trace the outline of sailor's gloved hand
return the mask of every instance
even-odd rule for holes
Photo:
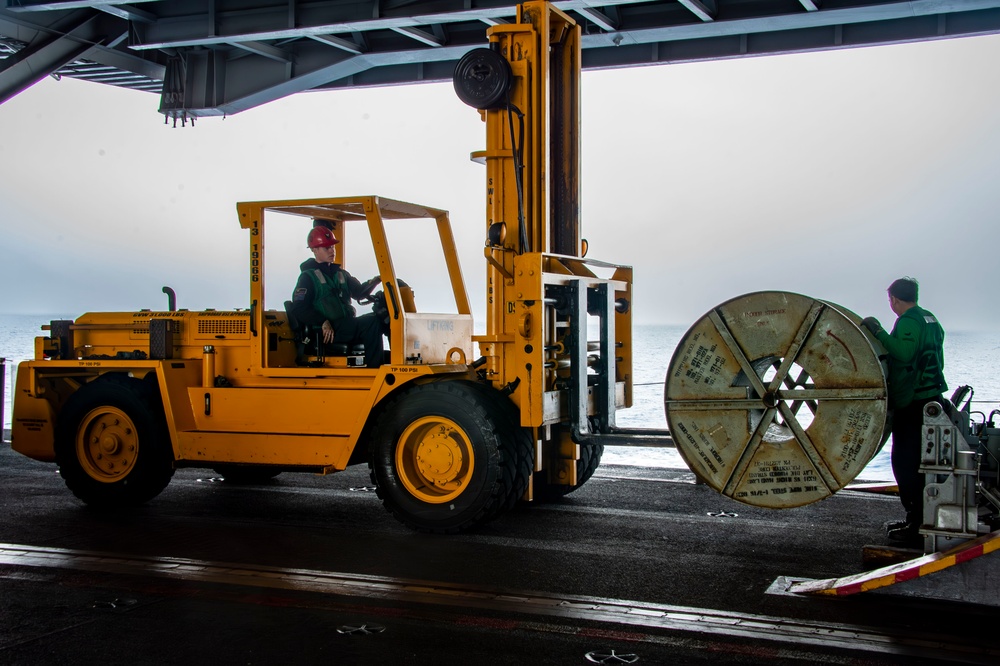
[[[867,317],[862,320],[861,325],[869,330],[872,334],[877,337],[879,333],[883,330],[881,324],[876,318],[872,317]]]

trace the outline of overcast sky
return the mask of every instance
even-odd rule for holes
[[[592,258],[635,266],[635,321],[690,325],[715,305],[746,292],[771,289],[800,292],[892,323],[884,289],[896,276],[912,275],[921,281],[921,304],[936,312],[948,330],[997,328],[998,212],[1000,205],[1000,38],[992,36],[873,48],[585,73],[583,77],[583,225]],[[69,80],[46,79],[0,107],[0,313],[60,313],[166,307],[163,284],[176,289],[180,308],[228,308],[248,306],[247,235],[237,224],[235,201],[374,193],[451,210],[477,322],[484,318],[484,169],[467,158],[486,143],[479,114],[457,100],[450,84],[299,94],[228,118],[205,119],[187,128],[164,126],[156,95]],[[398,273],[415,287],[419,307],[433,307],[435,296],[411,263]],[[289,293],[306,250],[300,246],[289,260]]]

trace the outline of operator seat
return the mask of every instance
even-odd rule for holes
[[[296,364],[302,366],[321,366],[325,356],[364,356],[364,344],[331,343],[327,344],[323,343],[321,334],[317,327],[300,322],[292,313],[292,301],[285,300],[284,307],[288,323],[293,333],[296,344]]]

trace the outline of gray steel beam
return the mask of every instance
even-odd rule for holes
[[[102,6],[125,5],[117,0],[41,0],[37,1],[31,0],[7,0],[6,5],[10,11],[21,12],[52,11],[86,8],[98,8]],[[130,4],[156,2],[160,2],[164,0],[131,0]]]
[[[449,63],[447,70],[449,78],[452,68],[451,63],[457,60],[474,46],[465,46],[445,46],[433,49],[423,49],[387,54],[378,54],[368,53],[346,58],[338,62],[245,93],[238,97],[226,100],[214,108],[197,107],[189,111],[189,115],[200,116],[223,115],[231,115],[292,94],[321,87],[331,82],[347,78],[360,73],[387,65],[418,64],[440,62]],[[442,80],[443,77],[429,80]]]
[[[151,12],[134,7],[130,5],[120,4],[115,5],[95,6],[100,10],[124,20],[129,21],[135,21],[145,23],[152,23],[158,20],[157,15]]]
[[[349,40],[331,35],[314,35],[310,37],[316,41],[329,45],[356,55],[360,55],[368,50],[363,45],[357,44]]]
[[[214,23],[215,31],[211,34],[205,34],[206,19],[203,14],[185,16],[140,27],[130,47],[139,50],[201,46],[244,40],[260,41],[281,40],[348,33],[405,28],[418,28],[441,24],[494,19],[509,19],[515,15],[515,4],[506,0],[495,0],[497,6],[463,9],[466,3],[459,1],[432,4],[438,7],[452,5],[451,9],[431,13],[410,15],[400,12],[394,15],[372,16],[377,4],[370,2],[341,3],[334,5],[328,3],[303,5],[299,8],[294,26],[288,26],[286,6],[274,6],[253,11],[217,12]],[[639,0],[613,0],[626,3]],[[579,4],[578,0],[573,0],[572,4]]]
[[[639,32],[633,44],[607,47],[603,35],[584,35],[584,67],[602,68],[829,49],[1000,32],[1000,9],[966,15],[964,22],[952,16],[943,29],[938,17],[919,17],[899,21],[874,31],[865,25],[825,26],[810,30],[761,32],[749,36],[738,34],[709,38],[655,41],[666,36],[653,30]],[[215,109],[197,109],[196,115],[231,114],[297,92],[318,88],[331,89],[362,86],[390,85],[417,81],[442,81],[451,79],[452,63],[473,46],[448,46],[437,49],[425,49],[391,53],[371,53],[337,62],[298,77],[268,84],[256,90],[225,101]]]
[[[650,40],[641,43],[616,46],[600,35],[584,35],[583,65],[585,69],[619,68],[639,65],[660,64],[858,47],[1000,33],[1000,8],[935,16],[921,16],[875,24],[858,23],[839,26],[822,26],[798,30],[763,32],[752,35],[730,35],[658,42]],[[331,82],[321,87],[327,89],[401,84],[414,81],[411,64],[386,64],[374,69],[356,73],[349,79]],[[452,63],[435,63],[424,68],[422,81],[450,81]]]
[[[516,14],[516,3],[511,0],[485,0],[475,3],[464,0],[443,0],[411,3],[416,12],[390,11],[370,0],[356,2],[333,3],[304,3],[298,6],[294,25],[289,25],[286,6],[277,4],[252,10],[216,12],[208,19],[205,11],[173,17],[139,29],[130,47],[139,50],[204,46],[243,40],[264,41],[289,39],[356,32],[417,28],[475,21],[493,24],[509,22]],[[563,11],[594,12],[603,13],[596,8],[648,4],[648,0],[562,0],[552,3]],[[683,0],[705,8],[707,0]],[[205,26],[210,23],[215,28],[206,33]],[[418,13],[424,5],[429,11]]]
[[[291,62],[295,59],[290,53],[265,43],[253,41],[237,41],[226,43],[232,46],[266,58],[281,62]]]
[[[412,27],[393,27],[392,31],[432,47],[438,47],[443,46],[444,42],[443,40],[420,29]]]
[[[715,20],[717,10],[715,0],[677,0],[702,21],[709,22]]]
[[[49,31],[40,32],[22,49],[0,62],[0,104],[6,101],[57,70],[79,58],[92,49],[96,43],[105,39],[107,35],[101,32],[102,27],[100,19],[104,15],[93,10],[80,10],[55,23]]]
[[[896,21],[952,13],[958,14],[978,10],[1000,8],[1000,0],[912,0],[868,6],[864,8],[854,7],[776,16],[764,16],[741,19],[639,29],[614,33],[584,35],[583,47],[614,46],[633,44],[646,44],[737,35],[750,35],[768,32],[790,31],[868,23]]]
[[[760,52],[776,52],[782,50],[804,50],[798,43],[802,38],[799,31],[877,20],[910,18],[930,9],[928,2],[911,2],[895,2],[869,9],[872,14],[853,8],[802,13],[794,16],[752,18],[625,31],[610,34],[598,33],[583,36],[584,64],[592,66],[621,66],[654,62],[748,55],[747,35],[784,32],[788,38],[761,39]],[[427,68],[423,64],[455,60],[479,43],[433,48],[360,54],[345,59],[328,57],[325,64],[314,67],[298,67],[303,73],[292,77],[284,70],[265,75],[260,68],[244,75],[235,70],[226,70],[229,83],[220,87],[227,91],[241,91],[216,104],[199,104],[192,99],[191,115],[215,115],[235,113],[290,94],[320,87],[338,87],[333,82],[344,81],[344,88],[362,84],[367,79],[370,85],[440,79],[450,77],[450,70]],[[710,56],[697,48],[680,55],[690,39],[698,47],[707,46],[710,37],[739,37],[734,44],[716,39],[711,46],[715,49]],[[612,46],[609,60],[593,56],[587,49],[600,49]],[[418,21],[419,17],[404,19],[380,17],[368,21],[379,21],[381,26],[404,20]],[[961,5],[965,9],[969,4],[1000,6],[1000,0],[972,0]],[[663,50],[670,57],[666,60],[658,53],[659,45],[674,42],[683,47]],[[646,55],[624,47],[649,45],[658,47]],[[371,72],[376,69],[389,68],[400,74],[397,79],[385,71]],[[241,78],[253,77],[255,86],[251,89]],[[293,33],[283,29],[281,36],[288,37]],[[448,72],[442,77],[429,72]],[[292,32],[314,29],[299,27]],[[625,60],[615,59],[616,55],[626,56]]]
[[[512,21],[502,18],[497,17],[493,18],[484,18],[478,19],[483,23],[490,26],[500,25],[504,24],[508,24]]]
[[[722,35],[683,39],[672,39],[667,35],[650,31],[637,37],[634,43],[616,46],[602,35],[584,35],[583,65],[587,69],[615,68],[646,64],[660,64],[861,47],[1000,33],[1000,9],[936,16],[922,16],[881,23],[877,27],[870,23],[818,26],[806,29]]]
[[[234,113],[299,91],[448,80],[454,61],[468,50],[485,44],[485,26],[509,22],[515,14],[515,0],[135,0],[127,4],[98,0],[0,0],[0,37],[7,36],[8,52],[49,33],[49,24],[70,14],[71,7],[90,7],[115,29],[110,41],[90,49],[88,60],[161,81],[168,56],[180,55],[186,62],[189,82],[183,94],[190,116]],[[582,40],[584,68],[605,68],[840,48],[1000,32],[1000,0],[738,0],[556,0],[555,6],[587,19]]]
[[[117,49],[113,49],[102,46],[97,46],[87,54],[88,59],[98,63],[150,78],[162,81],[165,69],[165,65],[149,58],[155,57],[161,54],[151,54],[145,57],[141,54],[135,54]]]
[[[619,22],[597,9],[589,7],[576,8],[576,12],[604,30],[609,31],[613,31],[617,30]]]
[[[164,56],[157,52],[143,53],[129,52],[115,47],[127,37],[128,25],[112,16],[95,11],[79,10],[68,12],[50,12],[40,13],[14,12],[7,9],[0,9],[0,36],[12,37],[16,42],[31,43],[44,38],[56,38],[67,31],[67,21],[75,21],[72,17],[83,12],[93,16],[96,27],[92,34],[74,33],[71,39],[90,41],[90,48],[81,52],[88,60],[154,80],[162,80],[165,66],[156,60]],[[39,60],[31,63],[32,68],[41,68]],[[45,74],[40,74],[35,80],[43,78]]]

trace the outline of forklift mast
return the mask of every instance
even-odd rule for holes
[[[496,25],[488,31],[490,49],[504,57],[509,65],[512,76],[504,106],[484,111],[487,128],[487,223],[506,222],[508,230],[514,231],[512,242],[518,252],[543,252],[580,257],[580,214],[579,85],[581,68],[580,27],[569,16],[545,2],[528,2],[518,7],[517,23]]]
[[[613,431],[615,409],[631,405],[631,268],[586,259],[586,243],[581,237],[580,200],[580,117],[581,29],[571,17],[548,3],[531,1],[518,6],[516,23],[496,25],[488,30],[488,47],[472,50],[457,63],[454,80],[456,92],[464,102],[478,109],[486,125],[486,150],[473,153],[473,159],[486,164],[487,278],[487,333],[476,338],[486,362],[485,377],[508,394],[519,407],[522,426],[536,428],[559,425],[558,432],[536,430],[536,441],[581,442],[587,435]],[[572,461],[578,454],[566,448],[561,455]]]

